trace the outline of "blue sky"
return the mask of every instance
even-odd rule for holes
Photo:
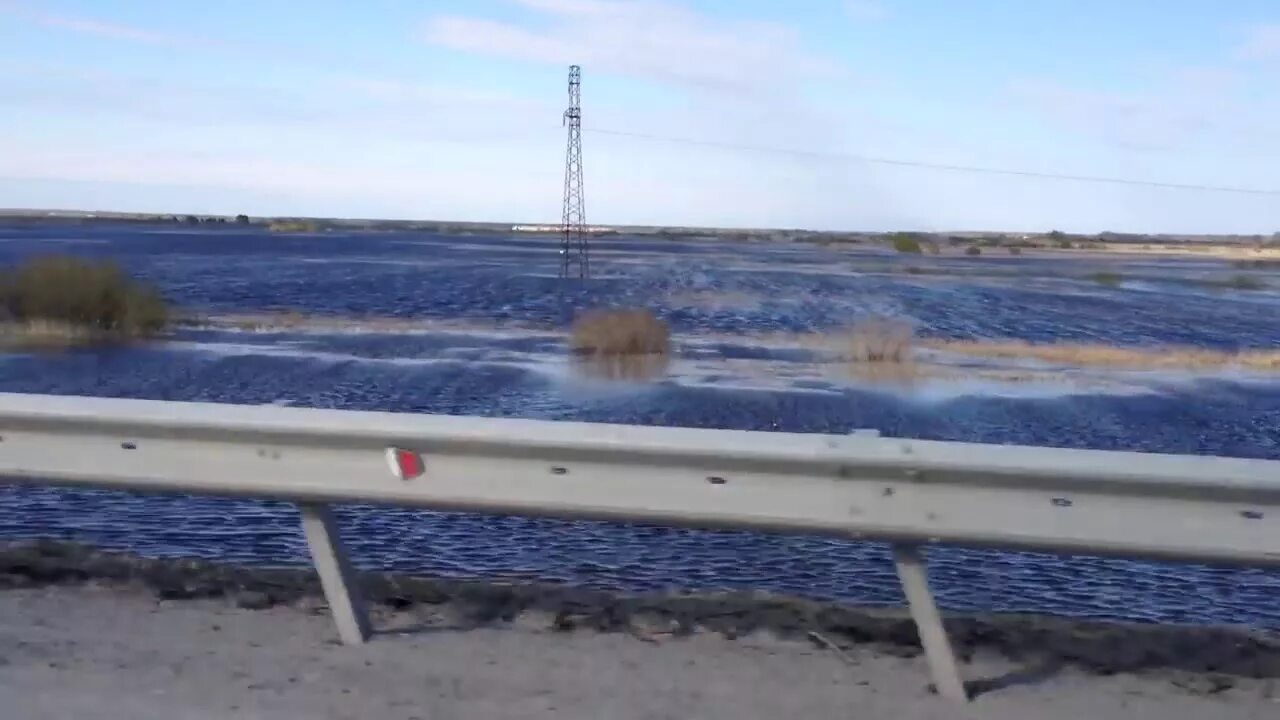
[[[0,125],[6,141],[0,156],[0,206],[551,222],[560,215],[565,67],[575,61],[584,67],[585,160],[589,222],[857,229],[1040,229],[1270,233],[1280,231],[1280,197],[993,176],[854,162],[847,155],[1280,191],[1280,4],[1272,0],[799,0],[364,0],[227,0],[215,4],[150,0],[0,0]],[[803,155],[648,140],[597,131],[613,131],[802,151]]]

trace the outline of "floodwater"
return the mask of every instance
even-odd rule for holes
[[[827,433],[873,428],[888,436],[1280,459],[1280,383],[1239,373],[1212,374],[1065,372],[1043,366],[1013,382],[983,373],[903,381],[823,372],[797,334],[836,331],[869,314],[908,318],[923,336],[1190,345],[1227,350],[1280,347],[1279,295],[1266,270],[1238,268],[1209,258],[1160,259],[1010,257],[995,249],[980,257],[912,257],[802,245],[623,238],[601,240],[593,258],[594,280],[565,283],[556,278],[556,247],[542,239],[400,233],[274,235],[254,230],[0,225],[0,263],[52,252],[112,259],[159,286],[182,310],[210,319],[181,328],[163,342],[133,347],[0,355],[0,391]],[[885,547],[820,538],[351,507],[342,509],[345,532],[362,566],[459,577],[520,577],[628,590],[750,588],[869,604],[901,602]],[[952,609],[1025,611],[1156,621],[1235,623],[1280,627],[1280,572],[937,548],[930,571],[945,605]],[[247,563],[290,564],[306,561],[294,510],[279,503],[133,495],[55,488],[0,488],[0,537],[63,537],[155,556],[195,555]],[[581,373],[567,360],[563,331],[576,309],[606,307],[653,307],[674,327],[678,356],[652,381],[616,382]],[[284,310],[321,320],[252,326],[236,318]],[[1219,286],[1236,275],[1259,279],[1267,289],[1245,291]],[[1099,272],[1117,273],[1120,283],[1096,281]]]

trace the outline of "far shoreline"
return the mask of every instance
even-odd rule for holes
[[[974,247],[991,251],[1030,251],[1044,257],[1126,254],[1145,256],[1206,256],[1237,260],[1280,261],[1280,232],[1265,234],[1148,233],[1131,232],[1065,233],[1057,231],[935,231],[901,230],[865,231],[639,225],[590,225],[585,234],[604,244],[611,238],[696,241],[799,243],[850,249],[871,246],[892,247],[896,238],[907,237],[946,251]],[[0,222],[74,226],[148,225],[193,229],[251,229],[285,236],[336,232],[417,231],[459,236],[498,235],[512,237],[557,239],[561,231],[557,225],[536,223],[303,217],[170,213],[139,213],[106,211],[23,209],[0,209]]]

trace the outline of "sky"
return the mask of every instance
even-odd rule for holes
[[[165,0],[0,0],[0,207],[557,223],[563,186],[567,65],[582,65],[587,220],[592,224],[646,224],[858,230],[971,230],[1280,233],[1280,2],[1273,0],[604,0],[230,0],[200,3]],[[944,170],[919,164],[989,168],[1267,191],[1273,194],[1180,189]]]

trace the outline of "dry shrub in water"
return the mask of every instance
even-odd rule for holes
[[[606,310],[586,312],[575,321],[572,331],[572,349],[579,356],[612,357],[635,355],[666,355],[670,350],[670,333],[667,325],[647,310]]]
[[[571,345],[579,368],[585,375],[610,380],[638,380],[655,378],[666,371],[670,347],[670,333],[667,325],[647,310],[604,310],[585,313],[575,321],[572,331]]]
[[[31,327],[56,325],[101,336],[145,337],[163,330],[169,321],[169,309],[156,288],[131,279],[111,262],[94,262],[72,257],[52,256],[32,260],[0,275],[0,305],[8,321]]]
[[[913,327],[906,321],[888,318],[869,318],[858,323],[854,326],[848,340],[847,353],[842,359],[857,363],[902,363],[910,361],[914,332]]]

